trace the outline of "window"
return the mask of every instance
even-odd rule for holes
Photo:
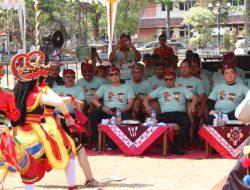
[[[183,37],[185,36],[185,31],[184,30],[180,30],[179,33],[180,36]]]
[[[180,2],[179,5],[179,10],[185,10],[185,3]]]
[[[244,5],[244,0],[228,0],[227,3],[228,1],[231,5],[232,6],[237,6]]]
[[[162,11],[166,11],[166,8],[164,4],[161,4],[162,10]]]

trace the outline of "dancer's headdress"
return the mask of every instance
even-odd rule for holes
[[[43,52],[39,51],[33,51],[26,54],[18,54],[13,57],[11,61],[11,69],[13,74],[19,81],[26,82],[36,79],[37,79],[41,76],[47,77],[48,75],[48,71],[49,65],[46,66],[40,63],[45,60],[45,56]],[[37,56],[36,60],[32,60],[32,56]]]

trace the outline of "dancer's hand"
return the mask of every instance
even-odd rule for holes
[[[72,117],[68,117],[70,118],[65,119],[67,126],[71,126],[75,123],[73,118]]]

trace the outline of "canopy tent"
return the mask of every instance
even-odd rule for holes
[[[18,12],[19,21],[21,34],[22,44],[22,48],[25,53],[26,51],[26,21],[25,4],[25,0],[0,0],[0,8],[5,9],[11,10],[12,9],[17,10]]]

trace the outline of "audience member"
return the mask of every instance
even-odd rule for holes
[[[91,116],[92,137],[94,145],[93,150],[97,150],[96,147],[98,139],[98,124],[100,124],[102,119],[105,119],[110,118],[116,114],[117,109],[121,110],[121,115],[122,119],[130,119],[131,117],[131,111],[133,107],[135,95],[131,87],[125,84],[121,84],[120,81],[120,72],[119,68],[113,66],[109,68],[108,73],[108,78],[110,82],[110,84],[108,84],[104,85],[97,90],[92,100],[92,102],[96,108],[93,112]],[[109,143],[110,148],[112,148],[115,146],[111,143]],[[102,104],[101,99],[103,99],[103,103]]]
[[[141,59],[141,55],[139,51],[135,48],[131,41],[131,40],[130,36],[126,35],[123,33],[120,37],[119,41],[113,49],[109,57],[110,62],[120,69],[121,73],[121,79],[123,80],[127,80],[131,79],[131,73],[130,68]]]
[[[142,102],[144,96],[151,92],[150,85],[147,81],[143,80],[143,66],[139,64],[137,64],[132,67],[132,79],[126,82],[127,85],[131,86],[135,94],[135,102],[133,107],[133,111],[132,115],[134,119],[138,119],[142,121],[144,121],[145,114],[145,110],[143,105]]]
[[[63,78],[59,75],[60,73],[60,67],[61,63],[59,62],[50,62],[49,75],[47,79],[46,78],[46,82],[47,82],[49,87],[52,88],[56,86],[64,85],[64,83]]]
[[[159,58],[161,62],[163,59],[167,59],[171,57],[171,56],[175,54],[174,53],[173,48],[169,45],[167,43],[167,39],[166,35],[162,34],[158,37],[160,44],[160,46],[156,47],[153,52],[153,54],[155,54],[159,55]]]
[[[229,120],[234,120],[236,119],[234,113],[236,108],[242,101],[246,95],[248,91],[248,89],[245,85],[237,83],[236,80],[236,69],[230,64],[224,64],[222,68],[222,73],[225,80],[225,83],[220,83],[216,85],[210,94],[208,98],[208,103],[207,105],[209,114],[205,121],[206,124],[211,125],[213,124],[213,120],[217,117],[218,112],[220,112],[223,114],[227,114]]]
[[[159,102],[161,110],[161,113],[158,118],[158,122],[171,123],[177,123],[180,127],[180,129],[176,139],[175,140],[173,148],[173,152],[177,154],[181,155],[185,153],[182,149],[183,144],[186,140],[188,136],[188,132],[190,127],[190,123],[186,111],[186,100],[188,99],[192,101],[190,105],[190,109],[195,110],[195,106],[197,101],[197,97],[193,93],[182,87],[176,87],[175,84],[176,74],[172,71],[166,71],[164,77],[165,85],[164,87],[160,87],[155,90],[144,97],[144,104],[149,114],[152,110],[148,102],[153,99],[157,99]]]

